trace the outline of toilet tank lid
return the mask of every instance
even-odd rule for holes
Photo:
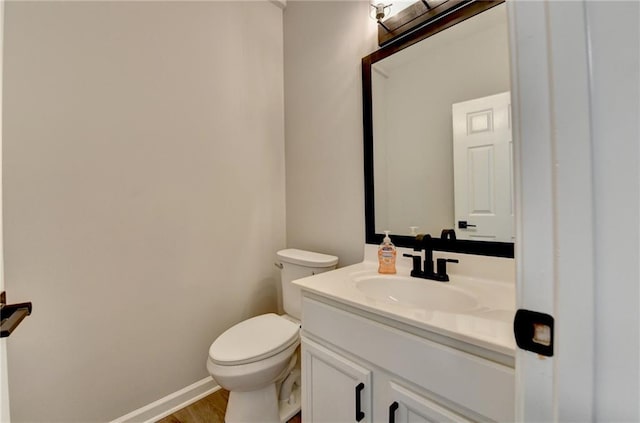
[[[305,266],[322,268],[335,266],[338,262],[338,257],[319,253],[296,249],[285,249],[277,252],[277,257],[284,262]]]

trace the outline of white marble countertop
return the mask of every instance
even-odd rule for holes
[[[389,283],[393,283],[392,276],[378,275],[377,270],[377,247],[367,245],[363,262],[294,281],[304,290],[365,311],[415,327],[510,356],[515,356],[515,342],[513,334],[513,319],[515,312],[515,300],[514,265],[512,259],[506,259],[439,252],[435,257],[459,258],[461,265],[449,264],[448,271],[451,281],[444,283],[426,279],[413,278],[425,284],[441,284],[438,288],[462,291],[474,298],[478,302],[472,307],[461,310],[449,309],[444,305],[433,309],[396,304],[392,301],[377,299],[359,289],[356,280],[371,278],[389,279]],[[402,257],[402,253],[411,251],[398,248],[397,274],[393,276],[409,277],[411,260]]]

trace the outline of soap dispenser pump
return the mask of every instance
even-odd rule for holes
[[[396,248],[391,241],[389,235],[390,231],[386,230],[384,238],[378,249],[378,253],[379,265],[378,272],[382,274],[396,274]]]

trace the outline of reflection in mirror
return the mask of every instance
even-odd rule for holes
[[[509,91],[510,87],[506,5],[501,4],[371,64],[373,154],[373,171],[375,234],[387,230],[396,235],[410,235],[410,227],[418,227],[418,232],[439,235],[444,228],[455,228],[458,239],[513,242],[512,153]]]

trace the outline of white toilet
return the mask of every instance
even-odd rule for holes
[[[335,269],[338,257],[295,249],[286,249],[277,252],[278,261],[277,265],[281,268],[281,276],[283,307],[286,315],[281,316],[271,313],[254,317],[239,323],[225,331],[211,345],[207,362],[207,369],[218,384],[230,392],[225,418],[225,423],[277,423],[288,419],[300,410],[300,396],[297,390],[300,384],[300,370],[295,369],[297,357],[295,353],[299,343],[301,300],[301,290],[291,281]]]

